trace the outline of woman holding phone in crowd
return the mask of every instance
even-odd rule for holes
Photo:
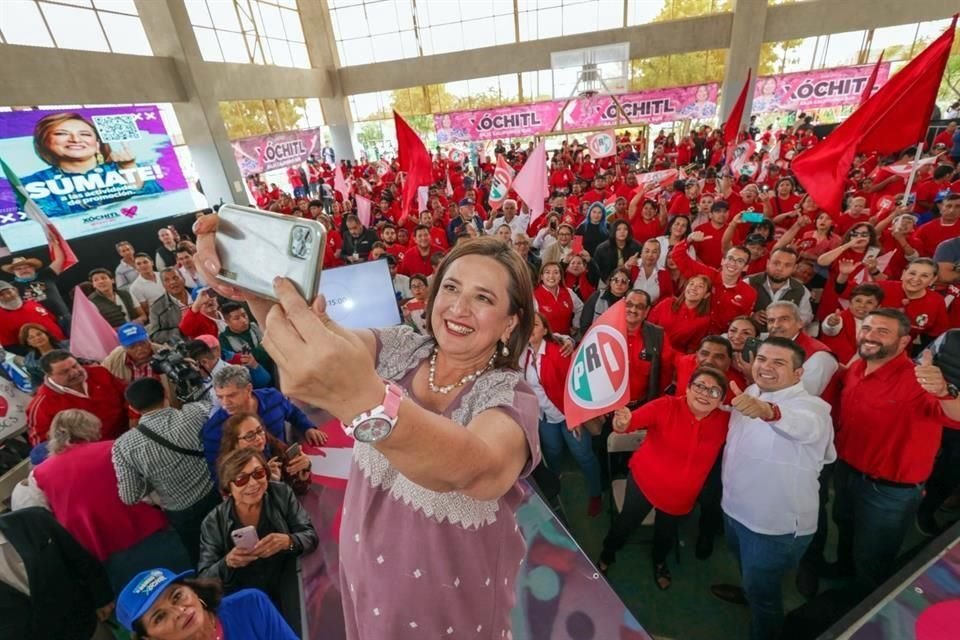
[[[299,600],[295,560],[297,556],[312,552],[320,541],[309,516],[300,504],[291,488],[285,484],[269,481],[270,468],[262,453],[257,448],[238,448],[218,461],[218,474],[220,489],[227,498],[205,517],[201,527],[198,570],[201,577],[217,578],[222,581],[226,590],[232,592],[242,588],[256,588],[262,590],[278,608],[292,628],[299,629]]]
[[[310,484],[310,461],[301,451],[299,444],[287,445],[276,437],[266,429],[260,417],[255,413],[242,412],[230,416],[224,424],[218,458],[224,459],[235,450],[242,448],[250,448],[261,452],[267,461],[271,482],[284,482],[290,485],[296,495],[303,495],[308,491]]]
[[[340,587],[347,639],[441,637],[451,629],[472,629],[481,638],[502,638],[510,632],[517,576],[526,549],[514,513],[524,494],[517,482],[539,464],[538,402],[523,380],[519,360],[530,338],[533,323],[532,284],[522,257],[496,238],[480,238],[455,246],[436,270],[427,303],[427,335],[417,335],[407,326],[375,330],[346,330],[330,319],[322,296],[309,306],[290,282],[279,278],[274,284],[280,306],[250,298],[251,307],[266,325],[265,344],[278,365],[285,394],[324,409],[345,424],[356,441],[340,531]],[[214,240],[217,218],[211,215],[196,223],[200,260],[212,280],[219,267]],[[219,284],[225,295],[240,296],[240,291]]]

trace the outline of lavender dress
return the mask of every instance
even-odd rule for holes
[[[340,535],[340,582],[347,638],[352,640],[461,639],[511,639],[510,613],[514,603],[515,582],[526,548],[513,513],[522,493],[516,485],[498,500],[482,501],[457,493],[440,493],[419,486],[401,474],[374,447],[359,442],[354,445],[353,463],[344,502]],[[525,477],[540,460],[537,400],[518,372],[494,369],[468,384],[443,414],[464,426],[486,409],[497,408],[509,414],[522,427],[532,455],[520,475]],[[413,400],[412,380],[419,364],[431,355],[434,339],[414,333],[408,326],[376,331],[378,347],[377,372],[400,385]]]

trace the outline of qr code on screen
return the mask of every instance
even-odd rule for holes
[[[102,141],[106,143],[122,142],[141,139],[141,132],[137,125],[135,116],[131,115],[109,115],[105,116],[91,116]]]

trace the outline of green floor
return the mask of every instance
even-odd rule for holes
[[[722,537],[717,539],[712,557],[699,561],[694,554],[699,510],[695,511],[682,522],[680,529],[680,563],[672,553],[668,561],[674,582],[668,591],[659,591],[653,580],[649,541],[653,532],[649,526],[641,528],[617,557],[617,562],[608,573],[608,580],[625,604],[649,633],[659,639],[682,640],[742,640],[748,637],[749,614],[747,608],[726,603],[711,596],[710,585],[723,582],[739,584],[737,567]],[[566,459],[561,479],[561,500],[572,534],[591,559],[596,561],[610,523],[607,496],[603,513],[595,518],[587,517],[587,496],[583,477],[571,459]],[[803,604],[804,600],[794,586],[795,574],[791,573],[784,581],[784,598],[786,611]],[[835,528],[831,522],[830,537],[827,549],[828,560],[832,560],[835,552]],[[904,548],[911,548],[925,539],[913,528]],[[823,581],[820,589],[831,586]]]

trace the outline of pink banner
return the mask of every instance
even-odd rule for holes
[[[842,67],[830,69],[785,74],[776,76],[762,76],[756,81],[752,109],[752,113],[817,109],[858,103],[875,64],[860,66]],[[890,63],[882,63],[878,70],[876,88],[883,85],[890,76]]]
[[[320,129],[307,129],[309,130],[293,131],[252,137],[236,140],[231,143],[235,157],[244,176],[290,166],[297,166],[308,160],[310,155],[320,153]]]
[[[600,96],[593,99],[575,99],[564,109],[565,101],[553,101],[478,110],[446,113],[434,116],[438,142],[442,144],[458,142],[532,136],[549,132],[562,113],[562,130],[572,130],[614,125],[628,126],[627,122],[620,117],[612,97]],[[715,83],[710,84],[661,89],[617,95],[624,112],[631,122],[652,124],[685,119],[708,119],[716,116],[719,86]]]

